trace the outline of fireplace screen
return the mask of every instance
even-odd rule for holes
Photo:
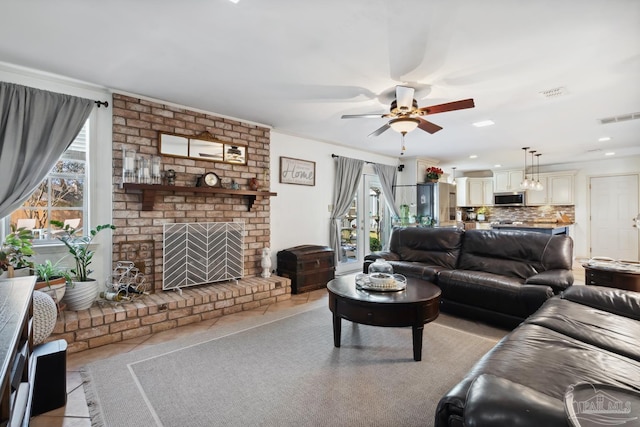
[[[244,244],[244,223],[238,222],[222,223],[199,223],[165,224],[163,234],[163,290],[175,289],[190,286],[243,278],[244,266],[243,248]]]

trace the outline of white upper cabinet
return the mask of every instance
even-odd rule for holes
[[[574,178],[575,172],[569,171],[570,172],[541,173],[539,179],[544,187],[542,191],[527,190],[526,195],[526,205],[530,206],[549,205],[574,205]]]
[[[493,178],[482,178],[462,177],[460,178],[456,178],[456,194],[457,206],[466,207],[475,207],[493,205]]]
[[[524,175],[522,170],[505,170],[503,171],[493,171],[493,186],[494,186],[493,190],[495,193],[520,191],[520,183],[522,182]]]

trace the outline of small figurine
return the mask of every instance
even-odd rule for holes
[[[167,184],[172,186],[175,185],[176,172],[172,169],[168,169],[170,170],[165,171],[165,176],[167,179]]]
[[[261,277],[265,278],[269,278],[271,274],[270,269],[272,264],[271,263],[270,253],[271,251],[269,247],[266,247],[262,249],[262,257],[261,262],[262,272]]]
[[[259,187],[259,184],[257,178],[250,178],[249,183],[249,188],[254,191],[257,191]]]

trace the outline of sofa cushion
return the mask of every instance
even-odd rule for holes
[[[626,317],[613,315],[609,312],[556,297],[550,300],[534,314],[527,319],[526,323],[536,324],[553,330],[576,339],[624,356],[640,362],[640,322]]]
[[[461,230],[449,228],[395,227],[391,236],[389,250],[398,254],[403,261],[416,262],[421,262],[428,265],[439,266],[453,269],[456,265],[464,232]]]
[[[465,231],[463,239],[463,243],[457,265],[457,269],[480,271],[517,278],[524,280],[539,273],[549,270],[570,270],[572,265],[573,240],[569,237],[561,235],[553,236],[541,233],[512,230],[484,230],[476,229]]]
[[[636,320],[640,320],[640,293],[636,292],[606,287],[590,286],[576,286],[566,290],[562,294],[562,298],[582,304]]]
[[[522,427],[564,427],[568,426],[563,400],[550,397],[517,383],[492,375],[481,375],[473,381],[466,398],[466,404],[464,410],[464,426],[471,427],[515,426]]]
[[[446,426],[450,415],[459,416],[463,412],[467,393],[475,378],[483,374],[491,374],[525,386],[556,399],[562,399],[569,386],[582,382],[597,384],[607,384],[617,387],[640,391],[640,362],[597,347],[539,325],[524,323],[504,338],[473,367],[461,382],[454,386],[440,401],[436,414],[437,426]]]
[[[443,299],[499,312],[518,317],[523,319],[536,311],[545,301],[553,296],[551,287],[535,285],[524,285],[521,279],[478,271],[452,270],[446,270],[439,273],[437,283],[442,292],[441,297]]]

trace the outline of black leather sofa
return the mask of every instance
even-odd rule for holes
[[[640,293],[596,286],[574,286],[545,302],[541,308],[505,337],[474,366],[467,375],[440,400],[435,416],[435,427],[474,427],[506,425],[519,426],[570,426],[564,398],[570,387],[586,383],[594,387],[594,395],[605,386],[607,390],[621,388],[639,396],[640,391]],[[632,414],[611,414],[604,412],[601,419],[592,419],[590,425],[637,425],[638,419],[632,420]],[[640,396],[628,404],[637,416],[640,400]],[[626,416],[628,423],[621,422]]]
[[[464,231],[453,228],[396,227],[392,232],[388,251],[374,252],[366,256],[363,269],[366,274],[370,264],[380,257],[386,260],[393,266],[395,273],[430,281],[441,288],[441,310],[479,319],[513,328],[533,313],[547,300],[573,284],[572,263],[573,241],[569,236],[510,230],[472,230]]]

